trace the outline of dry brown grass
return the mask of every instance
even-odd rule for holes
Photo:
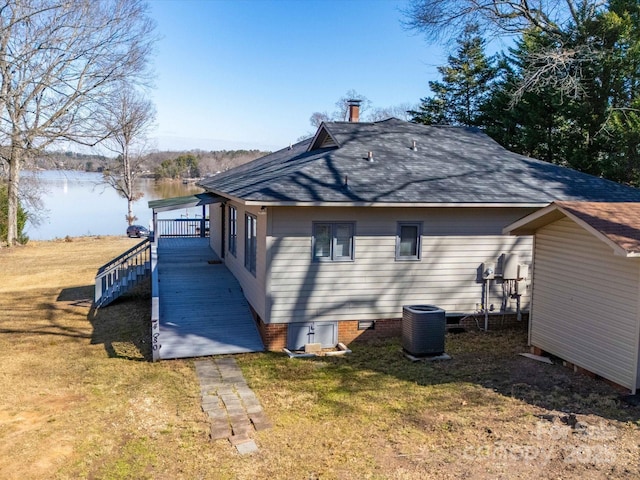
[[[443,363],[410,363],[401,355],[398,340],[353,346],[354,353],[345,357],[299,360],[272,353],[237,356],[237,360],[273,423],[273,428],[255,434],[260,453],[242,457],[225,441],[208,441],[208,424],[199,406],[199,388],[191,360],[148,362],[148,291],[142,288],[105,309],[91,310],[93,277],[98,266],[136,243],[128,238],[87,238],[39,243],[0,252],[0,478],[187,479],[363,479],[484,478],[638,478],[640,474],[640,409],[621,404],[618,393],[603,382],[578,375],[560,366],[539,364],[516,355],[526,349],[524,332],[462,334],[447,337],[447,350],[454,359]]]
[[[10,250],[0,250],[0,392],[0,478],[146,478],[146,458],[150,458],[140,445],[157,436],[176,441],[183,435],[196,435],[200,441],[206,438],[193,389],[197,389],[190,366],[185,363],[168,363],[159,368],[145,360],[147,342],[145,324],[150,312],[144,289],[126,297],[109,308],[96,312],[91,309],[94,275],[100,265],[134,245],[136,241],[123,238],[102,238],[84,237],[71,241],[35,242]],[[137,459],[139,452],[142,457],[126,466],[128,455]],[[181,417],[186,411],[188,419],[182,422]]]

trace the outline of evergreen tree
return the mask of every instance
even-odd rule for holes
[[[479,123],[490,136],[507,148],[518,153],[552,162],[563,163],[559,157],[562,128],[566,121],[561,112],[566,107],[564,97],[551,87],[542,87],[519,94],[518,102],[514,101],[514,95],[523,81],[523,72],[536,68],[535,61],[538,52],[549,47],[548,40],[537,29],[525,32],[514,48],[509,49],[509,56],[503,55],[499,58],[496,79],[493,90],[487,100],[481,107]]]
[[[408,112],[412,115],[412,121],[424,124],[442,124],[472,126],[478,125],[481,105],[485,102],[489,94],[496,73],[493,60],[485,55],[485,42],[479,34],[478,25],[472,24],[466,27],[463,35],[457,42],[458,47],[455,56],[448,56],[448,65],[437,68],[442,77],[442,81],[429,81],[429,87],[433,93],[432,97],[423,98],[417,110]]]
[[[516,45],[500,63],[498,79],[489,100],[484,106],[479,122],[491,136],[504,146],[520,153],[621,182],[640,186],[640,5],[634,0],[618,0],[610,2],[608,10],[600,12],[588,21],[571,25],[564,30],[562,42],[556,36],[535,28],[525,31]],[[555,58],[548,52],[556,52],[565,59]],[[543,82],[535,81],[536,75],[546,77]],[[567,78],[575,79],[568,83]]]
[[[577,33],[577,41],[587,45],[597,60],[585,65],[583,79],[583,95],[571,104],[573,118],[579,118],[576,141],[567,152],[568,162],[577,168],[618,181],[640,185],[640,3],[635,0],[614,0],[609,3],[609,9],[599,14],[593,22],[586,23]]]
[[[175,179],[200,177],[200,169],[198,159],[192,154],[183,154],[174,159],[164,160],[156,170],[156,178],[168,178]]]
[[[521,3],[498,2],[480,3],[473,0],[415,0],[409,14],[409,27],[422,31],[432,38],[458,32],[463,22],[471,19],[490,31],[519,36],[517,45],[501,63],[498,78],[487,102],[480,108],[481,114],[469,123],[484,127],[489,134],[507,148],[605,178],[640,186],[640,2],[636,0],[567,0],[565,8],[558,8],[555,2]],[[457,102],[462,95],[448,96],[451,76],[433,84],[434,97],[424,99],[421,107],[414,115],[416,121],[427,123],[441,122],[463,124],[450,106]],[[458,64],[457,72],[461,77],[464,71]],[[469,35],[466,29],[459,44]],[[448,71],[442,68],[443,77]]]
[[[0,239],[5,239],[8,231],[7,219],[8,203],[8,189],[6,184],[2,183],[0,185]],[[27,243],[29,239],[24,233],[24,228],[28,219],[28,214],[19,202],[18,204],[17,221],[17,239],[18,243],[23,244]]]

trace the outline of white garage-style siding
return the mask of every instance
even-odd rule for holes
[[[639,259],[613,255],[610,247],[570,219],[565,217],[541,228],[536,233],[530,339],[531,344],[612,381],[633,390],[638,379],[638,298],[640,282]]]
[[[269,279],[267,294],[269,316],[264,320],[270,323],[284,323],[310,321],[361,320],[400,317],[403,304],[432,303],[450,312],[473,312],[482,301],[482,283],[478,275],[478,266],[487,259],[497,260],[502,253],[518,253],[521,263],[531,263],[531,237],[507,237],[500,233],[506,224],[529,213],[532,209],[478,208],[290,208],[282,207],[269,209],[268,245]],[[354,254],[354,262],[314,262],[312,258],[312,227],[316,221],[335,222],[351,222],[355,223]],[[395,261],[397,224],[401,222],[422,222],[422,251],[420,261]],[[489,301],[498,309],[502,298],[502,287],[494,283]]]

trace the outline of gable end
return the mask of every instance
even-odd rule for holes
[[[339,147],[340,145],[327,129],[323,123],[319,128],[308,149],[308,151],[311,151],[319,149],[334,147]]]

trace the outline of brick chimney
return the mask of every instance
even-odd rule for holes
[[[351,99],[346,102],[348,102],[349,114],[349,122],[355,122],[353,123],[359,122],[359,112],[361,101],[362,100],[353,99]]]

